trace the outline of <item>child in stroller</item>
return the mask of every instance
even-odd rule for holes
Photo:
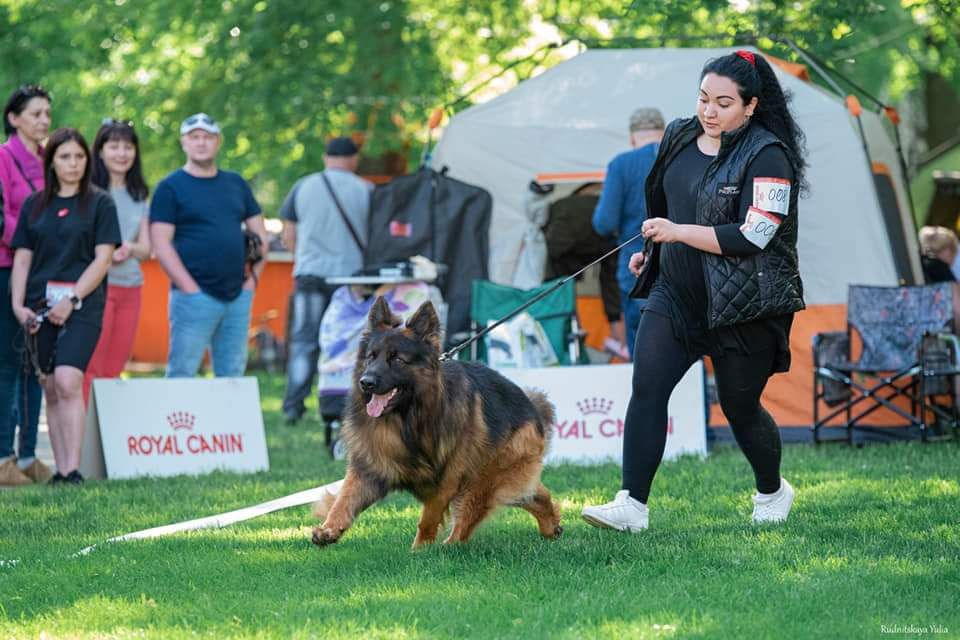
[[[338,433],[348,394],[352,386],[352,379],[356,356],[361,336],[366,329],[367,315],[377,296],[385,297],[392,311],[405,320],[424,302],[431,301],[440,313],[441,326],[445,326],[446,308],[438,288],[419,282],[379,286],[357,285],[343,286],[335,291],[321,322],[320,339],[321,353],[318,366],[319,376],[318,394],[320,415],[325,425],[325,443],[334,459],[343,459],[346,453],[338,437]]]

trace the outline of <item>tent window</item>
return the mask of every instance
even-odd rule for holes
[[[909,245],[904,233],[902,221],[905,214],[901,211],[898,201],[895,187],[888,167],[882,163],[874,162],[872,166],[874,182],[895,264],[899,281],[907,285],[916,285],[911,268],[911,257],[908,253]]]

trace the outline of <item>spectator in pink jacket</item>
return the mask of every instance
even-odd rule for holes
[[[10,285],[13,256],[11,241],[20,216],[23,203],[31,194],[44,189],[43,147],[51,122],[51,101],[48,93],[40,86],[24,85],[15,90],[4,107],[3,122],[7,140],[0,148],[0,200],[2,204],[2,239],[0,243],[0,486],[24,485],[33,482],[46,482],[53,473],[34,456],[41,399],[41,388],[33,373],[23,373],[20,366],[23,341],[23,332],[12,311]],[[14,441],[18,423],[20,428],[18,451],[14,452]]]

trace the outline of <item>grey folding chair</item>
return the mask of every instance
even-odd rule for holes
[[[960,373],[957,360],[960,344],[953,335],[952,283],[925,286],[886,287],[853,285],[848,290],[847,331],[816,334],[813,339],[814,378],[813,435],[815,443],[821,441],[821,429],[839,416],[843,416],[847,443],[854,444],[854,430],[870,431],[876,428],[861,424],[865,418],[883,407],[903,419],[906,425],[919,428],[925,441],[935,432],[939,435],[957,428],[956,396],[953,377]],[[862,352],[856,361],[851,360],[851,346],[854,331],[862,341]],[[905,397],[910,407],[909,412],[895,401]],[[821,403],[829,407],[826,415],[821,414]],[[949,396],[949,405],[937,399],[943,396]]]

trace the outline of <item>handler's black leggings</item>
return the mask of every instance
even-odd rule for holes
[[[703,355],[676,338],[669,318],[649,312],[642,315],[635,343],[632,392],[626,415],[623,449],[622,488],[629,490],[631,497],[644,503],[648,500],[651,485],[665,449],[668,421],[667,405],[671,392],[690,366]],[[730,424],[737,442],[753,468],[757,490],[762,493],[775,493],[780,485],[781,440],[777,425],[758,401],[771,373],[775,349],[772,343],[769,348],[747,355],[729,351],[720,356],[712,356],[720,404]]]

